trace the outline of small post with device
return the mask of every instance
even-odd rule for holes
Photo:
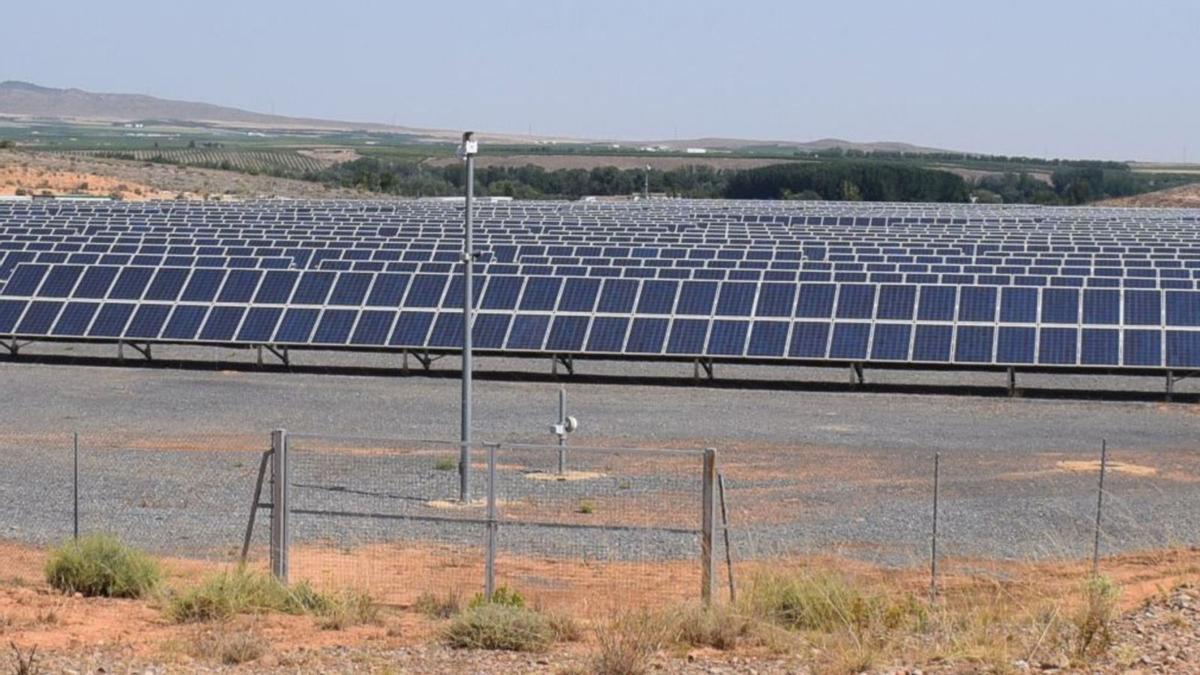
[[[578,421],[573,417],[566,414],[566,396],[565,389],[559,388],[559,418],[557,423],[551,426],[551,432],[558,437],[558,462],[557,471],[560,476],[564,475],[566,471],[566,436],[578,429]]]
[[[465,192],[464,246],[462,256],[463,267],[462,326],[461,425],[459,474],[460,480],[460,502],[467,503],[470,498],[470,460],[472,436],[472,378],[473,276],[473,265],[475,254],[473,246],[473,202],[474,158],[478,151],[478,144],[473,138],[473,132],[467,131],[462,134],[462,142],[458,149],[458,156],[464,160],[466,169]]]

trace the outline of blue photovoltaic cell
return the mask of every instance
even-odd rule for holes
[[[139,300],[145,292],[155,268],[143,267],[125,267],[119,273],[109,293],[109,299],[128,300]]]
[[[151,339],[158,338],[170,314],[171,306],[164,304],[141,304],[136,309],[123,335],[128,338]]]
[[[84,299],[102,299],[106,297],[109,289],[120,268],[105,266],[91,266],[86,269],[75,289],[73,297]]]
[[[3,288],[3,294],[10,296],[29,296],[34,294],[47,273],[48,267],[44,265],[35,265],[25,264],[17,267]]]
[[[668,326],[668,319],[646,318],[635,318],[632,323],[625,351],[632,353],[658,353],[662,351]]]
[[[875,318],[887,320],[912,320],[916,296],[916,286],[908,285],[885,285],[880,287],[877,313]]]
[[[245,307],[233,307],[217,306],[211,310],[198,338],[205,341],[228,341],[232,339],[245,312]]]
[[[780,321],[755,321],[752,328],[749,344],[747,350],[747,355],[754,357],[782,357],[786,351],[789,326],[789,323]]]
[[[822,359],[826,357],[830,327],[830,323],[806,322],[796,322],[793,327],[791,343],[789,350],[789,356],[797,358],[807,358]],[[829,303],[832,305],[832,295]]]
[[[836,318],[853,318],[868,319],[872,317],[874,313],[875,287],[870,285],[842,284],[838,293]],[[835,343],[837,339],[837,331],[835,327]]]
[[[258,270],[235,269],[229,272],[218,296],[218,302],[239,303],[248,303],[253,297],[261,276],[262,272]]]
[[[63,307],[64,302],[32,301],[16,329],[16,334],[35,335],[47,333]]]
[[[996,361],[1000,363],[1015,364],[1034,364],[1036,338],[1036,329],[1031,327],[1002,326],[998,329]]]
[[[955,313],[956,288],[951,286],[921,286],[919,292],[918,319],[925,321],[953,321]]]
[[[708,342],[707,351],[708,355],[731,356],[742,356],[745,351],[746,340],[750,325],[749,321],[718,320],[713,322],[712,330]]]
[[[986,322],[991,323],[995,321],[996,311],[997,291],[996,287],[978,286],[965,286],[960,290],[958,320],[968,322]]]
[[[439,306],[448,277],[444,275],[418,274],[412,280],[405,302],[405,307],[435,307]]]
[[[185,302],[208,302],[214,300],[225,275],[225,270],[215,269],[198,269],[193,271],[183,292],[181,300]]]
[[[0,302],[0,333],[11,333],[21,315],[25,310],[28,302],[23,300],[4,300]]]
[[[632,311],[639,284],[634,280],[622,279],[610,279],[605,280],[601,292],[598,306],[596,311],[607,313],[628,313]]]
[[[82,272],[83,268],[79,266],[60,266],[52,267],[37,294],[41,297],[47,297],[64,298],[69,297]]]
[[[526,283],[519,307],[520,310],[531,311],[553,311],[557,303],[559,291],[561,287],[562,279],[557,277],[530,277]]]
[[[274,337],[274,342],[293,344],[303,344],[308,343],[319,315],[320,310],[312,308],[290,308],[285,312]]]
[[[1161,348],[1161,333],[1157,330],[1125,330],[1123,337],[1124,342],[1123,353],[1123,363],[1127,366],[1149,366],[1158,367],[1162,365]],[[1128,303],[1128,293],[1125,299]]]
[[[1167,365],[1173,367],[1191,367],[1200,366],[1200,332],[1192,331],[1167,331],[1166,338]]]
[[[703,319],[676,319],[671,326],[669,339],[665,351],[670,354],[685,354],[698,355],[703,353],[710,321]]]
[[[144,299],[157,301],[172,302],[177,300],[187,280],[190,270],[186,268],[172,267],[158,269],[148,287]]]
[[[1093,289],[1085,289],[1083,293],[1083,324],[1107,324],[1116,325],[1120,323],[1120,292],[1115,290]]]
[[[594,308],[600,291],[601,280],[590,278],[573,277],[567,279],[559,302],[558,310],[573,312],[591,312]]]
[[[1043,328],[1040,333],[1039,346],[1039,363],[1050,365],[1069,365],[1076,363],[1076,345],[1077,333],[1076,329],[1056,328]]]
[[[188,305],[180,305],[175,307],[161,335],[162,339],[179,340],[194,340],[208,310],[206,306]]]
[[[960,326],[957,332],[955,348],[955,361],[960,362],[979,363],[992,361],[993,328],[989,326]]]
[[[1161,295],[1159,291],[1136,290],[1126,290],[1124,294],[1125,325],[1161,325]]]
[[[263,280],[254,298],[255,304],[287,304],[298,279],[300,275],[298,271],[286,270],[272,270],[265,273]]]
[[[953,334],[953,327],[944,325],[918,325],[914,336],[913,353],[913,361],[940,362],[950,361],[950,352]]]
[[[94,337],[119,337],[123,335],[125,327],[133,312],[135,305],[131,303],[105,303],[99,311],[91,326],[88,335]]]
[[[244,320],[237,334],[237,341],[265,343],[269,341],[274,334],[276,326],[283,312],[282,307],[251,307],[247,312]]]
[[[367,306],[376,307],[399,308],[402,304],[405,291],[408,285],[409,276],[404,274],[386,273],[377,274],[366,302]]]
[[[909,350],[912,328],[911,324],[892,324],[880,323],[875,325],[871,349],[871,359],[904,361],[909,359]]]
[[[350,344],[364,346],[376,346],[386,344],[391,327],[396,315],[396,311],[366,310],[361,313],[350,340]]]
[[[372,280],[372,274],[348,272],[338,276],[327,304],[343,306],[358,306],[363,304]]]
[[[797,303],[796,318],[828,318],[832,317],[834,299],[836,291],[836,286],[832,284],[811,284],[807,283],[801,285]]]
[[[754,308],[754,301],[757,290],[757,283],[726,282],[721,285],[718,296],[716,315],[721,316],[751,316]]]
[[[629,317],[598,317],[594,319],[588,338],[587,345],[588,351],[601,352],[622,352],[629,323]]]
[[[463,303],[463,276],[456,275],[450,277],[441,304],[443,308],[451,310],[461,310]],[[472,301],[474,307],[479,307],[482,293],[486,279],[481,275],[474,275]]]
[[[306,271],[301,276],[291,302],[293,304],[321,305],[325,303],[336,277],[335,273],[320,271]]]
[[[435,314],[428,312],[422,312],[402,311],[395,324],[389,344],[394,346],[411,347],[419,347],[425,345]]]
[[[1192,291],[1167,291],[1166,296],[1166,318],[1168,326],[1200,326],[1200,292]],[[1168,349],[1168,360],[1171,356],[1170,347]],[[1168,343],[1170,346],[1170,337]]]
[[[643,283],[637,306],[637,312],[643,314],[670,314],[673,310],[678,283],[674,281],[648,280]]]
[[[676,314],[692,316],[707,316],[712,313],[717,291],[717,283],[710,281],[684,281],[681,286]]]
[[[506,345],[507,349],[528,350],[541,350],[549,322],[549,315],[515,315]]]
[[[499,314],[483,313],[476,316],[472,328],[472,340],[475,347],[481,349],[499,349],[503,348],[512,315],[508,314]]]
[[[1079,322],[1079,293],[1076,289],[1053,288],[1047,288],[1042,291],[1042,304],[1041,319],[1042,323],[1065,324],[1075,324]]]
[[[760,288],[755,313],[756,317],[772,317],[789,318],[793,316],[796,291],[795,285],[790,283],[763,283]]]
[[[457,348],[462,348],[462,313],[443,312],[438,314],[437,318],[430,333],[428,343],[430,347]]]
[[[1005,323],[1037,323],[1038,309],[1038,291],[1033,288],[1004,287],[1001,292],[1000,322]]]
[[[1083,329],[1081,337],[1081,363],[1085,365],[1119,365],[1120,361],[1119,354],[1119,331],[1115,329]]]
[[[488,281],[481,303],[482,309],[516,309],[524,278],[515,276],[491,276]]]
[[[572,316],[559,316],[554,319],[547,341],[546,349],[553,351],[577,352],[582,350],[589,323],[588,317]]]
[[[327,309],[322,314],[312,338],[313,343],[320,344],[345,344],[348,340],[358,314],[355,310],[343,309]]]
[[[832,359],[851,359],[860,360],[866,357],[871,326],[867,323],[840,323],[835,325],[829,355]]]
[[[63,310],[54,327],[52,334],[63,336],[83,336],[100,306],[98,302],[70,302]]]

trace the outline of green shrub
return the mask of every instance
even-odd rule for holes
[[[597,675],[643,675],[651,670],[653,656],[669,641],[669,631],[662,618],[647,612],[627,614],[616,618],[608,625],[598,630],[596,634],[597,648],[591,659],[592,671]]]
[[[440,471],[452,471],[456,469],[459,463],[455,459],[446,457],[448,458],[441,458],[436,461],[434,465],[434,469]]]
[[[468,604],[468,608],[475,608],[487,604],[493,604],[519,608],[525,607],[525,601],[523,597],[519,592],[506,586],[502,585],[494,589],[491,599],[490,600],[482,593],[476,594]]]
[[[433,593],[428,591],[421,594],[414,603],[414,609],[430,618],[437,619],[448,619],[460,611],[462,602],[458,594],[450,591],[445,595],[440,597]]]
[[[326,630],[340,630],[353,626],[378,622],[379,616],[379,609],[368,594],[351,590],[344,590],[326,596],[327,600],[316,612],[319,627]]]
[[[556,640],[556,629],[548,619],[539,613],[523,607],[492,603],[483,603],[464,610],[455,616],[443,634],[445,642],[453,648],[501,650],[525,652],[545,651]]]
[[[881,597],[869,594],[834,575],[801,572],[792,574],[780,573],[764,574],[754,579],[747,593],[746,603],[750,613],[788,629],[830,632],[844,628],[856,629],[864,627],[886,610],[886,601]]]
[[[47,582],[53,587],[63,592],[115,598],[139,598],[149,593],[160,583],[162,575],[158,564],[143,553],[125,546],[112,536],[90,535],[79,540],[66,543],[52,552],[44,570]]]
[[[273,612],[300,614],[308,613],[319,615],[330,612],[335,603],[328,597],[318,593],[304,582],[288,587],[269,576],[240,568],[210,575],[198,586],[170,598],[166,608],[167,615],[177,623],[227,619],[237,614]]]
[[[1077,659],[1085,660],[1103,653],[1111,643],[1111,624],[1117,615],[1117,602],[1119,595],[1119,589],[1111,580],[1103,576],[1095,576],[1086,583],[1083,590],[1084,602],[1073,618],[1075,631],[1072,643],[1072,651]]]

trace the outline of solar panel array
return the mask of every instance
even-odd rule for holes
[[[1121,368],[1200,368],[1200,211],[1012,206],[662,200],[645,202],[513,202],[478,206],[475,346],[493,353],[729,360]],[[9,341],[45,339],[453,352],[461,348],[462,204],[415,201],[148,202],[144,203],[0,202],[0,336]]]

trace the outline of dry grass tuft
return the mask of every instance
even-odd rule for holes
[[[669,640],[669,627],[660,617],[648,612],[637,612],[619,616],[596,632],[597,649],[592,658],[592,668],[595,675],[643,675],[651,670],[653,658]]]
[[[543,652],[555,642],[556,632],[550,620],[536,611],[522,607],[492,603],[484,603],[466,609],[455,616],[443,633],[443,639],[450,647],[464,649],[482,649],[527,652]]]
[[[255,628],[235,628],[223,624],[218,629],[202,635],[194,642],[193,653],[197,658],[212,660],[225,665],[238,665],[254,661],[265,655],[269,647],[267,641]]]

